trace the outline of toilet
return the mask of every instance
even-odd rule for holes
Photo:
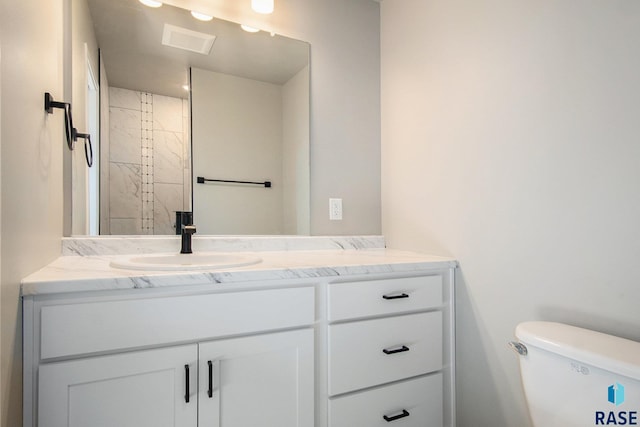
[[[640,425],[640,343],[601,333],[560,323],[537,321],[520,323],[514,332],[519,341],[508,343],[519,355],[521,378],[532,422],[535,427],[585,427],[603,425],[622,425],[629,426]]]

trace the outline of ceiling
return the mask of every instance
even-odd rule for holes
[[[188,68],[194,67],[276,84],[283,84],[309,63],[309,47],[307,43],[264,32],[250,33],[243,31],[237,23],[217,19],[207,22],[199,21],[192,17],[189,11],[166,4],[159,8],[150,8],[143,5],[137,0],[88,0],[97,40],[104,62],[109,85],[129,89],[185,98],[187,94],[183,87],[188,81]],[[212,49],[208,55],[202,54],[162,45],[164,23],[216,36]]]

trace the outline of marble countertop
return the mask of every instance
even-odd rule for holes
[[[309,249],[309,241],[301,239],[303,250],[297,249],[296,245],[286,244],[287,250],[282,250],[282,245],[271,246],[271,250],[265,249],[264,242],[258,243],[259,250],[250,251],[245,248],[257,248],[246,241],[241,246],[227,246],[227,252],[256,256],[262,259],[260,263],[248,266],[211,270],[145,271],[120,269],[109,266],[112,260],[128,256],[124,254],[115,254],[110,250],[103,251],[92,244],[89,251],[95,255],[84,255],[78,250],[79,255],[64,255],[22,280],[22,295],[32,295],[109,290],[154,288],[187,285],[200,285],[301,278],[331,278],[344,276],[391,273],[403,273],[455,267],[458,263],[452,258],[428,255],[379,247],[382,239],[340,238],[335,249],[326,240],[318,239],[320,249]],[[128,253],[150,253],[145,250],[132,250]],[[198,250],[194,244],[194,253]],[[169,254],[175,251],[164,251]],[[102,252],[107,254],[94,254]]]

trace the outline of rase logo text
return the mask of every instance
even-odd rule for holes
[[[638,416],[637,411],[595,411],[595,425],[629,425],[631,426],[638,425]],[[617,383],[608,387],[608,402],[618,407],[625,402],[625,389],[623,385],[619,383]]]

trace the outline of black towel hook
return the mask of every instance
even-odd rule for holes
[[[53,108],[57,108],[64,109],[65,113],[65,131],[68,147],[70,150],[74,150],[77,139],[82,137],[85,141],[85,157],[88,167],[93,166],[93,153],[90,135],[91,134],[79,133],[73,124],[71,109],[71,104],[66,102],[61,102],[55,101],[50,93],[45,92],[44,97],[44,105],[45,111],[49,114],[53,114]]]
[[[88,167],[91,167],[93,164],[93,152],[92,147],[91,138],[90,134],[80,133],[74,128],[74,140],[81,138],[85,140],[84,146],[85,150],[85,157]]]
[[[65,113],[65,129],[67,144],[70,150],[74,150],[74,144],[75,140],[73,123],[71,111],[71,104],[66,102],[61,102],[55,101],[50,93],[46,92],[44,95],[44,107],[45,111],[49,114],[53,114],[53,108],[57,108],[64,109]]]

